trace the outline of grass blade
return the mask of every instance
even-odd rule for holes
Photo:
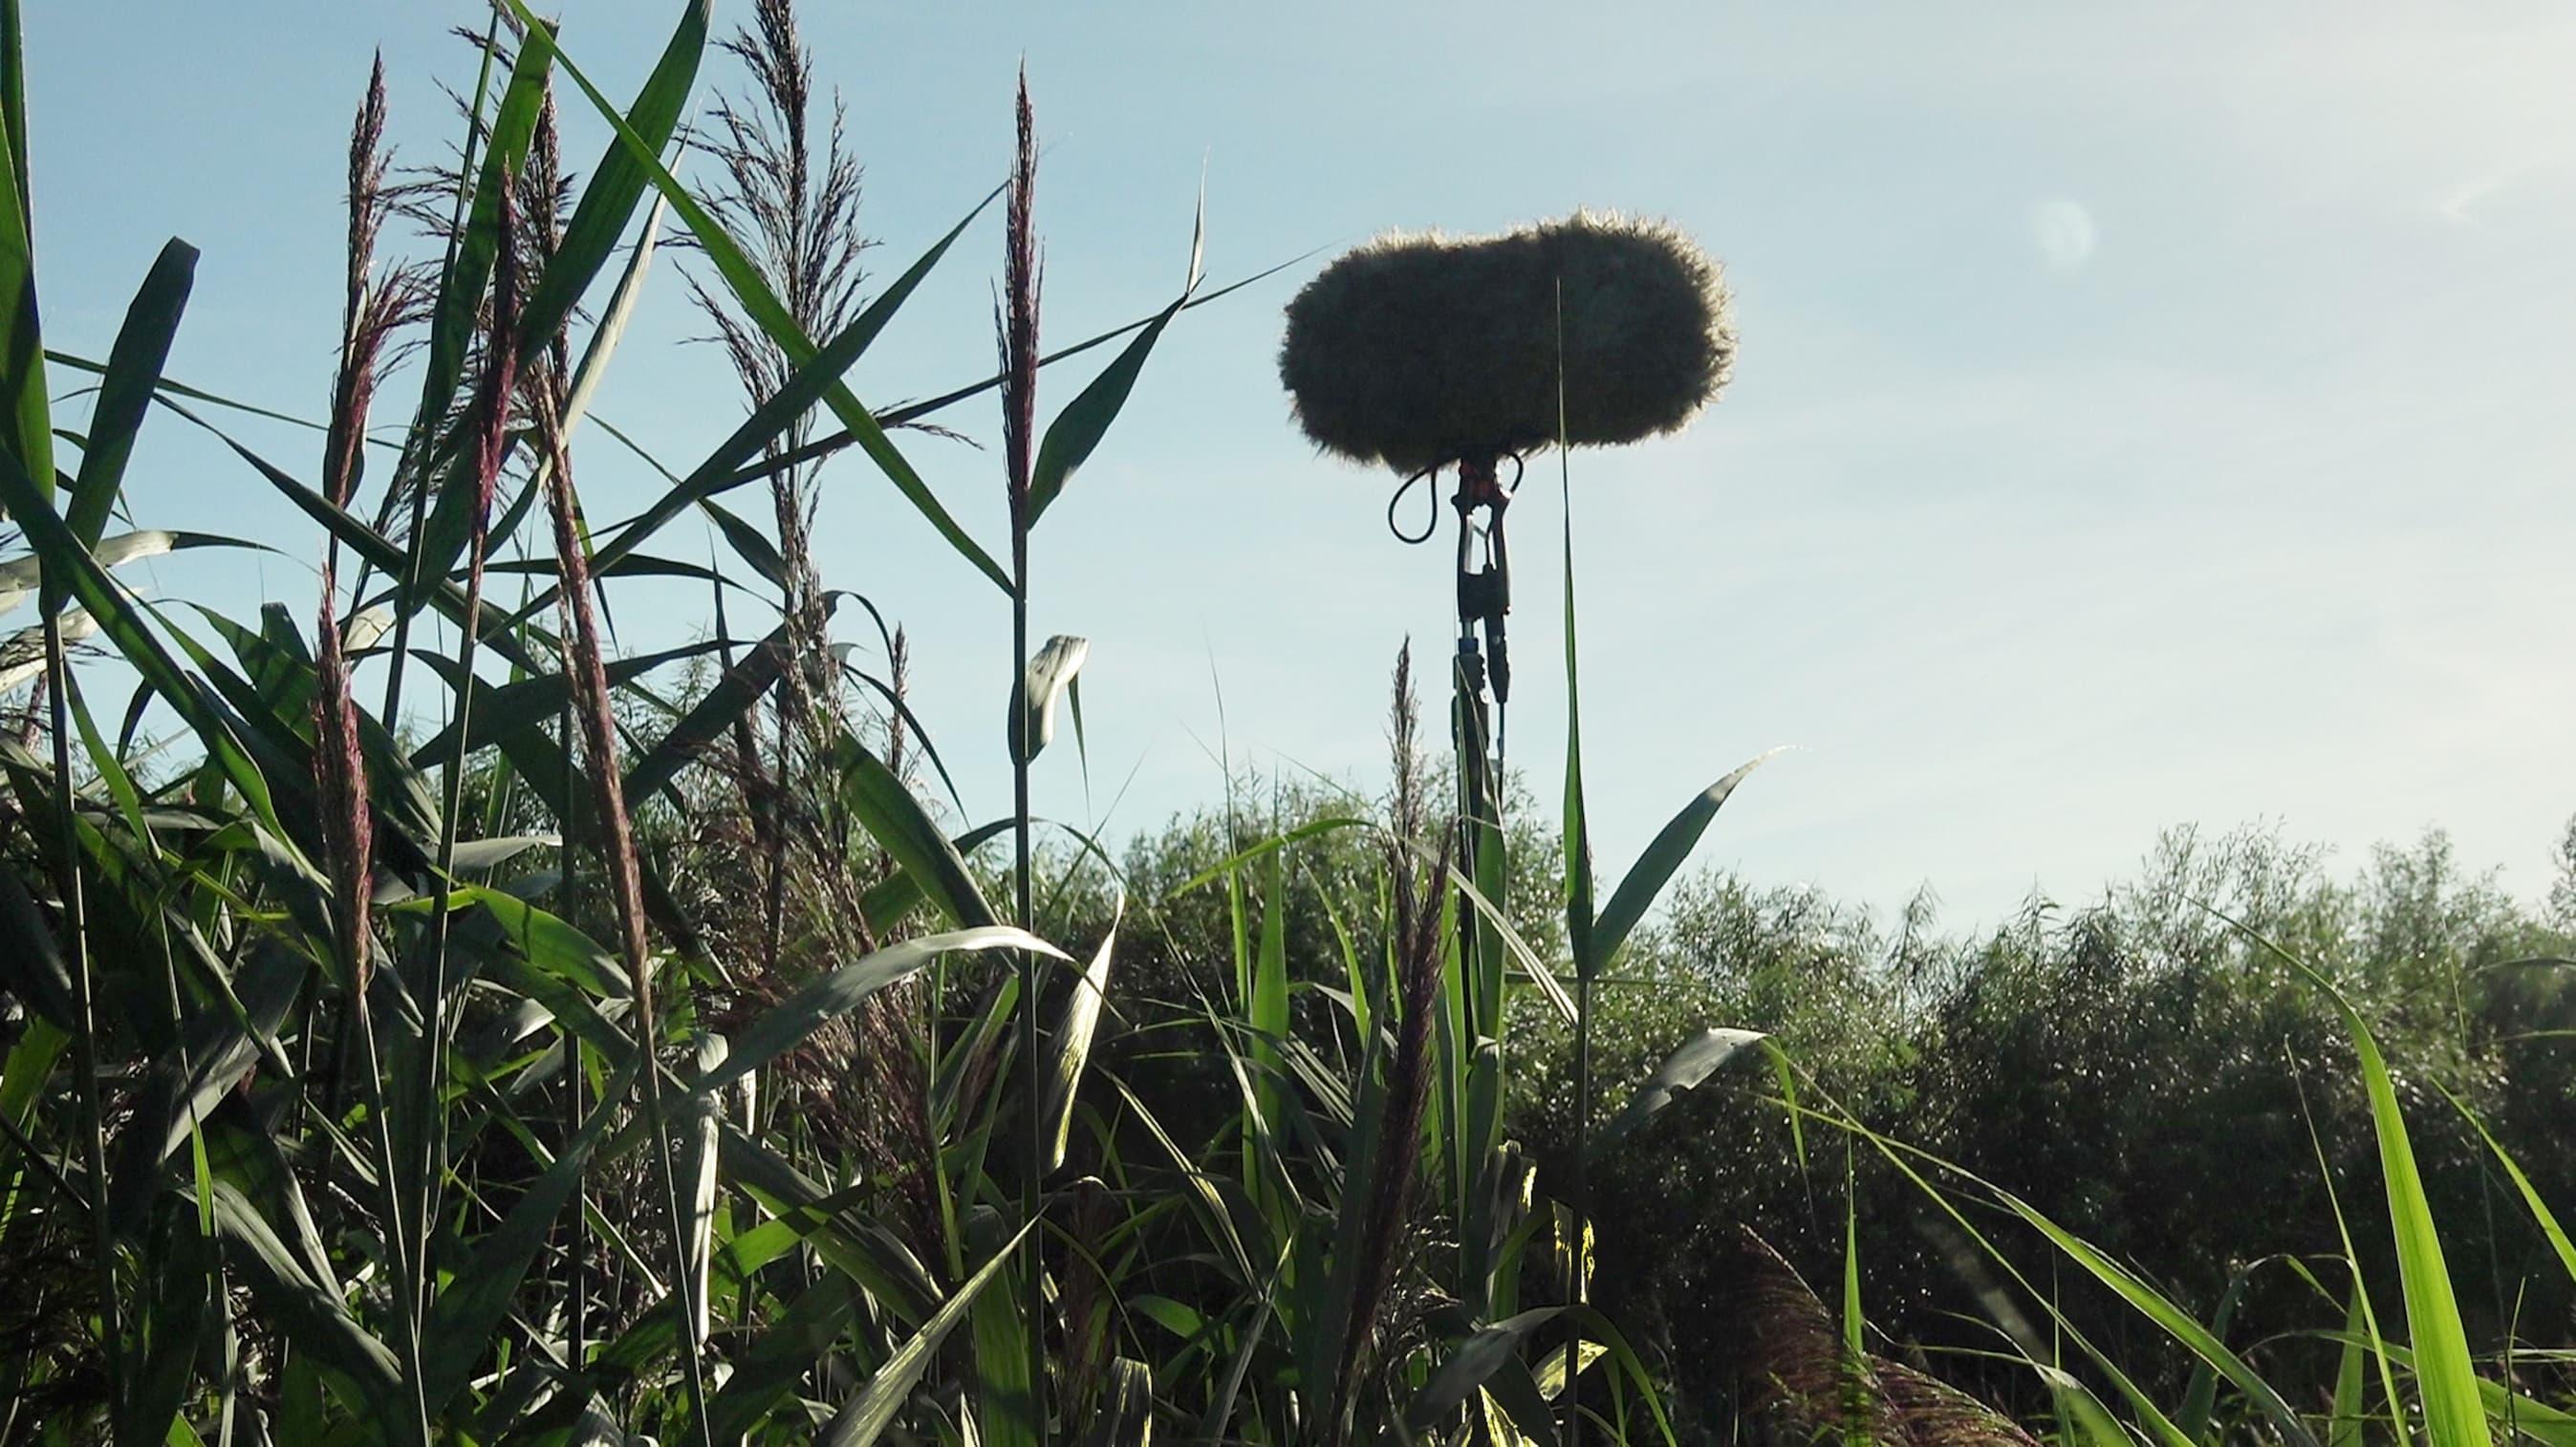
[[[1611,895],[1594,927],[1591,950],[1599,966],[1605,968],[1687,857],[1732,791],[1751,771],[1781,751],[1774,749],[1754,758],[1711,785],[1674,816],[1647,847]]]
[[[1091,457],[1126,403],[1147,358],[1172,319],[1189,300],[1186,292],[1153,318],[1105,369],[1084,387],[1048,427],[1033,465],[1027,517],[1032,527],[1080,467]]]
[[[2443,1089],[2444,1096],[2477,1131],[2511,1181],[2563,1267],[2576,1280],[2576,1245],[2519,1164],[2476,1114],[2458,1097]]]
[[[970,874],[956,845],[943,833],[902,779],[854,736],[843,735],[840,782],[843,800],[864,828],[884,847],[898,867],[918,881],[923,893],[953,925],[964,929],[994,925],[1000,920]]]
[[[840,1411],[821,1439],[825,1447],[870,1447],[892,1423],[896,1413],[944,1339],[996,1277],[1013,1260],[1019,1246],[1036,1222],[1023,1224],[880,1368],[865,1387]]]
[[[1050,1047],[1047,1074],[1047,1093],[1040,1112],[1049,1149],[1046,1166],[1050,1173],[1061,1168],[1065,1161],[1074,1106],[1082,1074],[1086,1068],[1106,992],[1117,929],[1114,923],[1072,988]]]
[[[996,925],[924,936],[886,947],[805,984],[742,1031],[723,1062],[695,1084],[698,1091],[712,1091],[741,1078],[805,1039],[823,1023],[847,1013],[875,992],[912,975],[944,953],[1016,948],[1064,961],[1070,958],[1038,937],[1013,927]]]
[[[1711,1026],[1672,1052],[1622,1110],[1595,1137],[1590,1148],[1595,1157],[1637,1129],[1670,1104],[1677,1095],[1694,1088],[1743,1049],[1767,1039],[1764,1033]]]
[[[2332,1000],[2345,1022],[2360,1061],[2384,1177],[2384,1190],[2398,1257],[2425,1430],[2434,1447],[2478,1447],[2488,1441],[2481,1392],[2442,1247],[2388,1067],[2359,1011],[2322,973],[2259,932],[2222,914],[2218,916],[2297,971]]]
[[[527,302],[520,324],[521,349],[533,350],[555,334],[613,251],[650,182],[650,174],[621,139],[611,139]],[[683,0],[680,17],[666,48],[625,116],[624,129],[656,155],[669,145],[693,89],[707,40],[713,0]],[[653,237],[649,220],[637,257],[649,256]],[[566,407],[565,430],[578,412]],[[602,333],[614,337],[608,323],[603,321]]]
[[[129,307],[126,319],[111,349],[67,511],[67,525],[84,546],[96,546],[116,502],[135,438],[149,406],[190,292],[198,252],[175,237],[165,245]]]
[[[2357,1287],[2347,1306],[2344,1340],[2339,1354],[2326,1447],[2362,1447],[2364,1431],[2365,1344],[2362,1299]]]

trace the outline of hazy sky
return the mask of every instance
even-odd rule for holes
[[[807,27],[864,163],[877,274],[891,277],[1004,174],[1013,68],[1026,56],[1040,114],[1049,340],[1068,341],[1153,309],[1179,285],[1202,171],[1216,280],[1395,226],[1477,231],[1592,204],[1670,217],[1725,260],[1743,341],[1723,403],[1683,437],[1572,460],[1590,780],[1604,869],[1614,873],[1693,790],[1761,748],[1797,743],[1730,803],[1701,857],[1887,905],[1928,879],[1956,924],[1997,915],[2036,887],[2076,900],[2130,866],[2163,825],[2269,819],[2355,863],[2370,843],[2445,825],[2469,861],[2534,894],[2576,793],[2575,490],[2576,18],[2559,5],[1308,5],[906,5],[816,0]],[[1132,776],[1111,831],[1147,825],[1218,788],[1219,683],[1232,756],[1264,770],[1378,777],[1386,668],[1407,632],[1435,659],[1447,644],[1447,547],[1401,548],[1381,522],[1389,478],[1318,458],[1293,428],[1274,372],[1281,306],[1321,257],[1177,323],[1117,431],[1040,530],[1036,631],[1087,634],[1094,812]],[[336,334],[341,158],[371,47],[384,46],[405,160],[437,160],[454,128],[434,79],[470,86],[469,5],[50,3],[27,7],[40,260],[49,343],[100,355],[156,248],[175,232],[205,251],[173,375],[296,413],[320,413]],[[1005,812],[1006,607],[857,459],[825,471],[822,572],[911,626],[922,710],[982,818]],[[191,555],[135,575],[156,596],[312,608],[311,530],[242,466],[166,421],[145,434],[129,493],[140,522],[257,535],[290,556]],[[668,265],[596,408],[683,469],[739,420],[739,393]],[[996,225],[968,238],[853,376],[878,404],[937,392],[989,371]],[[1562,737],[1555,464],[1517,504],[1514,757],[1552,798]],[[622,101],[678,14],[674,0],[567,0],[566,49]],[[912,435],[907,454],[990,549],[1005,545],[995,454]],[[650,499],[653,476],[594,435],[578,469],[594,517],[625,517]],[[686,640],[706,614],[699,591],[621,594],[629,648]],[[1040,809],[1079,820],[1087,806],[1071,750],[1040,765]],[[310,477],[319,449],[308,436],[257,423],[243,435]],[[586,173],[604,133],[568,92],[569,154]],[[941,420],[989,439],[996,412],[983,398]],[[1050,414],[1088,373],[1048,374]],[[695,521],[659,549],[703,557]]]

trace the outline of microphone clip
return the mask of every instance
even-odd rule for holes
[[[1479,631],[1490,663],[1490,676],[1496,703],[1508,703],[1510,679],[1505,623],[1510,607],[1510,577],[1504,518],[1512,493],[1499,483],[1496,453],[1465,454],[1457,461],[1458,489],[1450,501],[1459,518],[1456,585],[1460,654],[1471,682],[1480,685],[1487,670],[1477,658]],[[1480,533],[1485,542],[1483,565],[1474,567],[1472,543]],[[1473,518],[1481,510],[1487,516],[1480,529]],[[1521,460],[1513,455],[1517,475]]]

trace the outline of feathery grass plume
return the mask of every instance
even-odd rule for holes
[[[908,737],[905,726],[905,713],[908,706],[910,650],[907,629],[899,623],[893,630],[888,646],[888,701],[885,760],[888,772],[909,785],[912,760],[908,752]],[[878,850],[880,871],[890,866],[890,859]]]
[[[324,464],[325,494],[334,506],[346,508],[361,474],[366,423],[385,347],[397,327],[417,310],[418,274],[400,267],[379,278],[373,262],[377,238],[393,204],[385,186],[389,160],[382,141],[387,112],[383,61],[379,52],[353,128],[348,157],[348,219],[343,336],[333,390]],[[337,600],[338,535],[334,532],[325,546],[317,627],[316,768],[327,869],[334,890],[339,956],[349,975],[352,1004],[362,1022],[369,972],[369,875],[373,846],[373,822]]]
[[[2039,1447],[2035,1439],[1987,1406],[1923,1373],[1871,1353],[1856,1358],[1824,1305],[1791,1264],[1748,1226],[1739,1225],[1727,1298],[1734,1303],[1732,1369],[1742,1404],[1780,1440],[1803,1442],[1837,1439],[1905,1447]]]
[[[1068,1421],[1093,1422],[1112,1354],[1112,1319],[1119,1305],[1117,1285],[1106,1273],[1102,1258],[1117,1249],[1116,1232],[1126,1221],[1115,1193],[1096,1176],[1084,1176],[1066,1188],[1071,1201],[1064,1217],[1071,1246],[1062,1279],[1060,1307],[1064,1325],[1060,1394],[1064,1414]]]
[[[476,397],[474,496],[469,516],[467,596],[460,638],[467,665],[479,630],[479,613],[493,506],[508,444],[512,397],[517,390],[520,362],[516,334],[521,294],[521,269],[518,210],[509,188],[503,187],[497,212],[498,234],[485,357]]]
[[[1748,1227],[1740,1227],[1734,1247],[1735,1278],[1727,1297],[1736,1305],[1734,1370],[1741,1402],[1756,1418],[1796,1439],[1900,1443],[1911,1441],[1867,1358],[1855,1359],[1822,1303],[1788,1262]]]
[[[794,0],[756,0],[753,20],[720,45],[742,63],[752,82],[747,98],[720,96],[690,141],[716,163],[705,197],[709,210],[745,243],[753,264],[808,336],[820,339],[839,333],[856,312],[867,276],[860,262],[872,244],[859,229],[863,173],[846,140],[845,107],[836,93],[818,139],[814,58],[800,36]],[[793,667],[782,677],[783,727],[810,735],[795,743],[818,759],[840,707],[830,657],[825,605],[811,546],[818,461],[779,467],[769,479],[784,580]],[[713,323],[751,406],[758,407],[785,386],[794,362],[759,328],[691,273],[686,279],[696,303]],[[812,435],[810,413],[773,438],[765,451],[772,464],[803,447]]]
[[[336,951],[347,976],[347,1016],[335,1039],[329,1077],[330,1111],[336,1115],[352,1046],[362,1048],[369,1111],[376,1119],[377,1164],[392,1223],[404,1221],[390,1120],[384,1115],[378,1052],[367,1005],[372,969],[371,886],[374,822],[338,602],[339,539],[335,532],[325,545],[317,623],[314,762],[327,876],[331,886]],[[348,159],[348,216],[343,335],[334,381],[324,460],[325,495],[334,506],[347,508],[363,470],[366,423],[388,341],[423,305],[421,273],[399,266],[379,276],[373,255],[384,221],[398,203],[385,181],[390,162],[382,143],[387,104],[380,53],[352,130]],[[427,1232],[426,1213],[408,1229],[397,1223],[390,1243],[397,1270],[411,1271]],[[418,1386],[419,1294],[405,1297],[407,1376]],[[417,1393],[410,1404],[424,1431],[429,1408]]]
[[[426,315],[428,273],[414,262],[376,269],[376,250],[385,222],[401,209],[409,188],[391,179],[392,151],[382,142],[388,107],[381,53],[373,63],[369,87],[353,126],[348,160],[346,260],[343,337],[335,380],[324,463],[325,494],[345,509],[363,479],[365,430],[377,381],[395,360],[397,334]],[[336,560],[339,546],[336,533],[329,538],[329,558]]]
[[[1875,1357],[1874,1368],[1884,1391],[1917,1447],[2040,1447],[2036,1438],[1984,1402],[1902,1362]]]
[[[834,804],[837,750],[851,730],[828,633],[829,607],[812,550],[820,460],[792,461],[811,437],[811,416],[800,417],[766,446],[773,519],[779,541],[788,656],[775,693],[774,763],[763,763],[749,719],[736,720],[731,753],[752,857],[760,861],[754,972],[743,973],[745,1003],[781,998],[809,970],[876,946],[857,902],[865,884],[891,867],[879,850],[856,850]],[[802,40],[792,0],[758,0],[751,23],[720,43],[750,77],[745,95],[719,96],[690,142],[714,163],[706,204],[743,241],[756,268],[810,337],[844,331],[863,299],[865,238],[858,225],[863,173],[846,139],[845,110],[836,94],[822,120],[812,53]],[[927,1072],[916,1043],[925,993],[907,980],[878,992],[785,1057],[773,1073],[814,1108],[807,1121],[821,1139],[851,1151],[866,1178],[888,1189],[899,1236],[924,1260],[941,1259]],[[748,403],[756,408],[783,387],[795,369],[791,358],[727,301],[730,292],[690,274],[686,281],[731,361]]]
[[[573,204],[573,178],[563,170],[559,115],[551,75],[542,92],[528,152],[514,183],[520,220],[516,233],[523,276],[542,278],[552,264]],[[575,307],[544,340],[542,349],[521,355],[522,387],[546,389],[558,417],[565,415],[573,382],[568,331]]]
[[[477,658],[492,506],[509,444],[509,421],[519,373],[516,338],[521,292],[516,210],[509,186],[503,186],[496,213],[497,237],[481,369],[473,390],[471,495],[467,510],[467,582],[454,666],[461,680],[472,680]],[[414,1097],[437,1107],[452,1023],[447,995],[453,912],[450,907],[455,855],[461,831],[470,736],[464,714],[472,689],[460,684],[454,754],[446,761],[432,891],[432,914],[416,993],[422,1019]],[[404,1348],[417,1356],[422,1342],[421,1328],[435,1284],[425,1266],[442,1183],[445,1120],[434,1116],[413,1133],[411,1190],[414,1196],[397,1214],[409,1242],[395,1251],[411,1319]],[[417,1360],[406,1371],[423,1433],[431,1410],[421,1392],[425,1369]],[[399,1179],[389,1169],[388,1188]]]
[[[1569,217],[1483,238],[1390,234],[1346,254],[1308,283],[1290,303],[1280,365],[1300,425],[1322,449],[1407,473],[1466,454],[1532,450],[1559,441],[1559,375],[1563,372],[1563,439],[1570,445],[1615,445],[1681,429],[1714,399],[1729,377],[1736,336],[1720,265],[1669,224],[1579,210]],[[1561,353],[1557,301],[1561,282],[1563,324]]]
[[[559,110],[550,74],[540,94],[538,114],[530,137],[529,150],[514,180],[521,220],[518,235],[525,275],[541,276],[556,250],[573,201],[573,178],[563,170]]]
[[[752,264],[808,337],[823,338],[841,332],[857,309],[866,277],[860,262],[871,244],[859,229],[862,171],[847,146],[844,108],[836,95],[818,148],[814,63],[799,31],[794,0],[756,0],[753,21],[719,44],[744,66],[752,84],[744,97],[720,95],[688,141],[715,163],[703,196],[709,210],[745,243]],[[790,460],[812,437],[810,412],[770,439],[765,450],[788,639],[787,660],[776,689],[775,777],[752,808],[766,875],[762,893],[767,918],[758,959],[773,972],[786,941],[791,838],[787,809],[815,793],[846,718],[832,660],[826,599],[812,551],[820,458],[799,464]],[[751,407],[757,408],[783,388],[795,370],[793,359],[728,301],[731,292],[684,271],[695,304],[712,322]],[[683,231],[673,244],[694,250],[695,239]],[[828,869],[839,862],[827,853],[817,864]]]
[[[453,147],[452,161],[390,171],[385,187],[390,217],[399,217],[443,251],[442,261],[419,263],[414,284],[423,316],[436,304],[445,266],[466,239],[481,145],[489,139],[489,117],[478,110],[477,99],[437,81],[464,124],[465,139]],[[405,544],[425,521],[427,504],[435,487],[434,469],[455,457],[470,454],[479,418],[476,359],[470,356],[452,394],[432,404],[426,397],[398,469],[378,499],[373,526],[390,540]],[[489,32],[456,26],[448,33],[474,49],[485,79],[511,71],[517,55],[502,33],[517,37],[521,27],[498,6]],[[402,668],[391,669],[386,717],[395,716]],[[478,351],[488,345],[489,326],[483,323],[468,345]],[[397,621],[397,642],[408,645],[410,614]],[[477,301],[488,321],[489,293]]]
[[[1003,294],[996,300],[995,317],[1002,383],[1001,394],[1009,507],[1015,520],[1025,515],[1036,437],[1035,386],[1040,363],[1039,320],[1043,265],[1034,233],[1032,204],[1036,164],[1033,115],[1024,64],[1020,72],[1015,112],[1017,142],[1014,171],[1006,203],[1006,249]],[[1024,549],[1024,538],[1014,542]]]
[[[1393,677],[1389,736],[1394,778],[1393,821],[1400,840],[1411,841],[1420,839],[1424,823],[1421,757],[1417,743],[1418,707],[1413,684],[1409,638],[1400,648]],[[1400,882],[1410,881],[1410,854],[1395,856]]]
[[[1390,727],[1396,774],[1396,832],[1387,845],[1394,911],[1396,1050],[1388,1069],[1384,1112],[1377,1129],[1366,1214],[1358,1239],[1359,1261],[1350,1275],[1351,1295],[1332,1405],[1336,1440],[1346,1440],[1360,1383],[1395,1282],[1421,1148],[1422,1127],[1431,1085],[1433,1024],[1442,969],[1442,904],[1452,857],[1454,831],[1445,830],[1437,867],[1418,886],[1414,855],[1423,821],[1415,737],[1419,711],[1412,687],[1409,641],[1399,651],[1394,680]]]

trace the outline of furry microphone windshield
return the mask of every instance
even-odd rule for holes
[[[1736,337],[1719,266],[1685,235],[1660,223],[1578,211],[1570,217],[1480,239],[1393,234],[1348,253],[1310,281],[1289,305],[1280,369],[1303,430],[1325,450],[1409,474],[1456,459],[1528,451],[1559,439],[1559,304],[1562,308],[1563,432],[1571,445],[1615,445],[1678,430],[1712,400],[1728,378]]]

